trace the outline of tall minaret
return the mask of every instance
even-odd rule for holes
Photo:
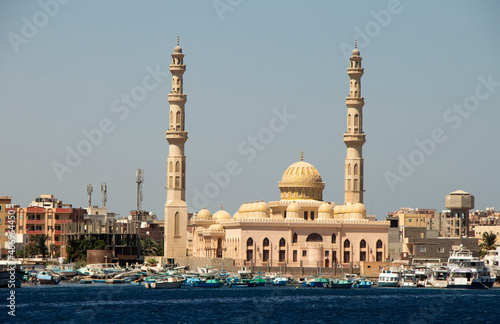
[[[168,100],[170,104],[169,121],[169,128],[166,132],[166,138],[169,144],[169,154],[167,158],[167,200],[165,206],[165,231],[164,256],[168,258],[186,257],[187,239],[187,205],[185,201],[185,166],[184,145],[187,139],[187,133],[185,130],[185,110],[184,106],[187,99],[187,95],[183,93],[183,75],[187,67],[183,63],[183,58],[182,49],[179,45],[179,36],[172,56],[172,63],[169,68],[172,74],[172,87],[171,91],[168,95]]]
[[[363,175],[364,171],[362,153],[362,147],[365,142],[365,135],[362,129],[362,108],[364,104],[364,99],[361,95],[361,79],[364,70],[361,66],[361,60],[360,53],[357,47],[357,43],[355,43],[355,47],[350,58],[350,66],[347,70],[350,80],[350,95],[346,98],[347,114],[347,131],[344,135],[344,142],[347,148],[347,153],[345,161],[345,203],[363,203]]]

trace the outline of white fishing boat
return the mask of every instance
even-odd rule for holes
[[[161,277],[154,279],[156,280],[151,280],[145,281],[145,288],[158,289],[173,289],[182,287],[184,280],[180,278],[176,277],[172,277],[168,276],[170,277]]]
[[[432,264],[434,265],[429,265],[429,268],[427,278],[424,282],[424,287],[427,288],[446,288],[447,284],[447,279],[449,271],[448,268],[440,264]]]
[[[380,271],[379,278],[377,284],[378,287],[399,287],[399,286],[401,279],[401,271],[399,268],[395,267],[391,267],[388,269],[383,269],[381,273]]]

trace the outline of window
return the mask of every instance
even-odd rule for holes
[[[253,250],[247,250],[247,261],[251,261],[253,258]]]
[[[247,243],[247,248],[248,246],[251,247],[253,246],[253,239],[252,238],[248,238]]]
[[[383,245],[381,240],[378,240],[376,243],[376,248],[382,248]]]
[[[263,241],[263,245],[264,247],[268,247],[269,245],[269,239],[267,238],[266,237]]]
[[[297,262],[297,250],[293,250],[293,260],[292,258],[293,262]]]
[[[358,164],[355,164],[354,167],[354,172],[353,170],[354,174],[354,175],[358,175]]]
[[[311,211],[311,214],[310,219],[313,220],[314,220],[315,214],[314,216],[314,211]]]
[[[363,240],[361,240],[360,245],[360,247],[361,249],[366,248],[366,242],[363,238]]]
[[[302,257],[306,257],[307,255],[307,250],[303,250],[302,253]]]
[[[442,253],[446,252],[445,251],[444,247],[438,247],[437,250],[437,252]]]
[[[279,262],[284,262],[285,260],[285,250],[280,250],[279,253]]]
[[[304,219],[307,220],[308,218],[308,212],[306,211],[304,211]]]
[[[297,243],[297,233],[294,233],[293,236],[292,243]]]
[[[175,188],[179,188],[180,186],[180,178],[181,177],[177,176],[175,178]]]
[[[325,257],[329,257],[329,252],[327,249],[325,252]]]
[[[349,263],[350,261],[350,252],[348,251],[344,251],[344,263]]]
[[[178,172],[180,171],[180,164],[178,160],[175,165],[175,171]]]
[[[422,252],[426,252],[426,247],[419,247],[419,252],[424,253]]]
[[[350,248],[350,242],[347,238],[344,242],[344,248]]]
[[[313,233],[311,234],[307,237],[306,242],[322,242],[323,240],[321,236],[322,235],[320,235],[316,233]]]
[[[360,261],[366,261],[366,251],[361,251],[360,254]]]
[[[269,250],[263,250],[263,256],[262,258],[264,262],[267,262],[269,259]]]
[[[336,243],[336,235],[334,232],[331,237],[331,242],[332,244]]]
[[[279,242],[279,246],[281,247],[285,247],[286,243],[285,239],[283,238],[281,238]]]
[[[348,175],[351,175],[351,164],[348,164]]]
[[[382,252],[378,251],[380,252],[376,252],[376,261],[380,262],[381,260],[382,262]]]

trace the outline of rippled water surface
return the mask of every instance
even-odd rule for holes
[[[8,289],[0,290],[5,305],[0,316],[0,322],[37,323],[51,322],[56,323],[246,323],[427,323],[500,323],[500,289],[474,291],[470,290],[380,288],[341,290],[318,288],[306,288],[295,285],[283,287],[229,288],[225,287],[216,289],[187,287],[171,290],[146,289],[142,286],[94,284],[90,285],[70,284],[64,283],[58,286],[44,286],[26,287],[16,290],[16,317],[7,315]]]

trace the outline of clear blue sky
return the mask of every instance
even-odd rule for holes
[[[35,1],[1,1],[0,6],[0,87],[2,153],[0,194],[13,196],[13,202],[25,206],[41,194],[52,194],[75,206],[87,206],[86,184],[94,185],[93,203],[100,203],[99,183],[108,182],[108,208],[125,217],[136,205],[135,173],[138,167],[145,170],[143,207],[162,218],[165,199],[167,143],[164,132],[168,127],[170,76],[164,76],[179,34],[187,68],[184,78],[188,100],[186,107],[187,203],[191,212],[205,206],[213,213],[223,205],[232,215],[244,201],[279,200],[278,183],[287,167],[300,159],[300,151],[304,151],[304,160],[316,166],[326,184],[324,200],[343,202],[346,116],[345,98],[348,93],[347,59],[342,48],[351,48],[356,37],[363,60],[362,94],[365,98],[364,114],[365,204],[369,212],[382,219],[389,212],[404,207],[444,209],[444,195],[461,188],[475,195],[477,208],[500,207],[499,182],[500,58],[500,1],[257,1],[73,1],[55,6],[55,0]],[[236,161],[239,171],[213,193],[214,181],[210,174],[225,170],[229,161]],[[278,111],[285,109],[295,117],[272,135],[266,130]],[[139,92],[149,69],[161,71],[155,89]],[[84,145],[85,133],[102,126],[106,132],[89,147]],[[69,166],[66,162],[67,148],[89,153]],[[125,118],[122,95],[140,98]],[[252,160],[249,137],[265,136]],[[203,193],[211,185],[213,198],[195,199],[197,190]],[[67,167],[58,179],[53,165]],[[414,141],[425,141],[422,149]]]

